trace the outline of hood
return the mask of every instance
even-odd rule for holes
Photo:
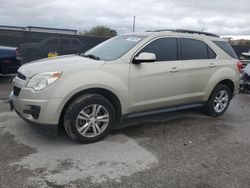
[[[87,58],[77,55],[67,55],[65,56],[61,56],[49,58],[44,59],[35,61],[25,64],[19,68],[18,72],[19,72],[23,74],[27,77],[31,77],[35,74],[46,72],[61,71],[72,71],[81,69],[92,68],[103,65],[105,61],[99,61]]]

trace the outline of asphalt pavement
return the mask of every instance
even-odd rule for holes
[[[5,77],[1,76],[3,77],[0,76],[0,100],[4,100],[8,99],[8,97],[12,89],[12,83],[11,85],[13,78],[14,77],[8,76],[3,76]]]
[[[227,112],[221,117],[213,118],[205,115],[198,109],[175,112],[125,122],[129,127],[114,131],[102,141],[91,144],[79,144],[70,140],[62,129],[58,137],[50,137],[37,130],[35,126],[30,126],[17,116],[15,112],[11,112],[6,101],[0,101],[0,187],[8,188],[35,187],[103,187],[110,188],[115,187],[141,187],[145,188],[149,187],[210,188],[246,188],[250,187],[250,95],[238,94],[233,100]],[[7,84],[3,87],[7,90],[12,87]]]

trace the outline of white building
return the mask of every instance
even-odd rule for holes
[[[0,30],[11,30],[20,31],[24,31],[25,29],[25,27],[11,26],[0,25]]]
[[[42,27],[30,26],[24,27],[12,26],[0,25],[0,30],[7,30],[24,31],[40,32],[49,33],[66,34],[75,35],[77,34],[77,30],[66,29],[52,28]]]

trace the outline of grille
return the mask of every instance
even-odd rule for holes
[[[14,85],[13,92],[14,96],[19,96],[21,89],[15,86]]]
[[[26,80],[26,76],[25,76],[19,72],[18,71],[17,76],[18,78],[24,80]]]

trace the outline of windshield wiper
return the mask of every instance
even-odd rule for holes
[[[85,55],[84,53],[83,57],[87,57],[91,59],[97,60],[101,60],[100,59],[99,57],[92,54],[87,54]]]

